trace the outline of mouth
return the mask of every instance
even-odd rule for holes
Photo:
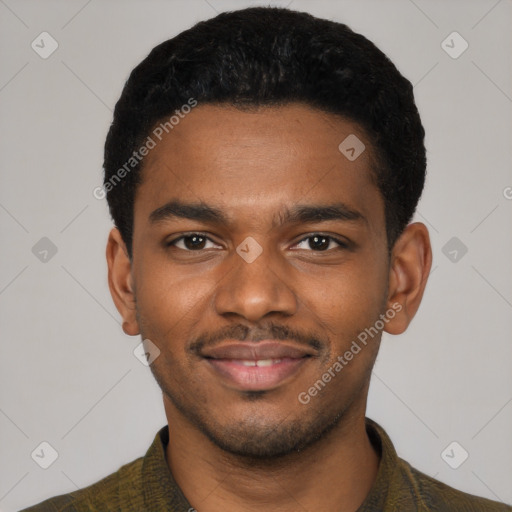
[[[230,386],[242,391],[264,391],[274,389],[292,379],[308,361],[316,355],[316,351],[312,348],[266,340],[261,342],[228,343],[203,350],[201,354],[214,373]]]

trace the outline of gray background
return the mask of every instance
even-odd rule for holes
[[[101,184],[103,144],[115,104],[128,73],[156,44],[221,11],[253,5],[258,2],[209,0],[163,1],[30,1],[0,0],[1,57],[0,80],[0,232],[1,236],[0,299],[2,334],[0,412],[0,510],[10,511],[92,483],[146,452],[157,430],[166,423],[160,392],[149,370],[132,355],[140,339],[124,335],[107,287],[104,251],[110,222],[105,201],[93,198],[92,189]],[[427,133],[429,172],[426,189],[415,218],[430,227],[435,261],[421,309],[406,334],[396,337],[385,335],[370,390],[368,415],[385,426],[401,456],[424,472],[465,491],[512,503],[512,296],[511,53],[512,2],[506,0],[452,1],[403,0],[389,1],[288,1],[274,3],[344,22],[374,41],[415,85],[417,102]],[[49,32],[60,46],[49,58],[43,60],[30,46],[43,30]],[[45,471],[30,456],[44,440],[58,451],[58,459]],[[470,45],[456,60],[447,54],[440,43],[456,30]],[[467,460],[455,470],[440,455],[454,440],[470,454]],[[46,236],[57,248],[56,254],[44,253]],[[457,446],[450,459],[457,462],[462,452]],[[462,41],[447,39],[456,52]]]

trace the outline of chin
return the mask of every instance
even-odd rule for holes
[[[326,437],[340,421],[342,414],[338,414],[334,418],[317,415],[313,418],[297,418],[293,420],[287,420],[287,416],[283,419],[270,422],[268,417],[248,418],[239,421],[234,420],[225,425],[216,424],[211,421],[194,422],[206,437],[221,450],[238,457],[257,460],[273,460],[299,453],[313,446],[318,442]]]

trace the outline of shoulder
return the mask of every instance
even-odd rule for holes
[[[143,497],[141,472],[142,468],[143,456],[133,461],[123,466],[117,471],[89,486],[73,492],[53,497],[31,507],[24,509],[19,512],[103,512],[107,510],[143,510]]]
[[[421,472],[399,457],[390,438],[381,425],[366,417],[367,433],[377,452],[381,453],[381,460],[376,482],[361,511],[385,510],[389,511],[444,512],[512,512],[512,507],[499,501],[495,501],[476,496],[456,489]]]
[[[416,497],[417,502],[424,506],[420,510],[428,511],[433,510],[441,512],[455,511],[460,512],[512,512],[512,507],[501,502],[495,501],[480,497],[458,490],[431,477],[412,467],[409,463],[402,459],[400,459],[399,469],[406,487],[406,492]]]

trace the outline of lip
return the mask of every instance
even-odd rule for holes
[[[201,353],[208,365],[222,378],[237,389],[247,391],[260,391],[269,390],[277,387],[287,380],[293,377],[307,361],[316,354],[315,350],[309,347],[270,340],[264,340],[259,342],[228,342],[221,345],[204,349]],[[246,366],[258,361],[262,361],[263,366]]]
[[[265,340],[257,342],[227,342],[220,345],[203,349],[200,354],[204,357],[214,359],[258,360],[271,359],[286,359],[284,358],[297,359],[315,355],[315,350],[305,346],[299,346],[294,344],[269,340]]]

